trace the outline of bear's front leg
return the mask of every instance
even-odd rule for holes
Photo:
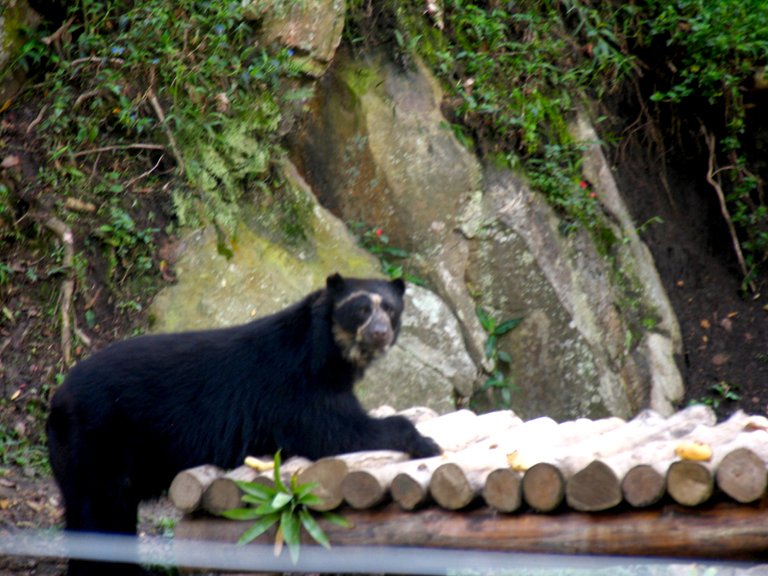
[[[380,420],[379,425],[381,429],[380,433],[385,443],[391,449],[398,450],[410,454],[412,458],[418,459],[440,455],[443,451],[438,444],[431,438],[422,435],[410,421],[401,416],[392,416]]]
[[[438,444],[430,438],[421,435],[413,424],[403,416],[394,416],[381,419],[368,416],[360,409],[359,411],[331,412],[323,412],[322,415],[305,412],[301,421],[275,431],[275,442],[285,456],[299,455],[314,460],[324,457],[353,452],[375,450],[394,450],[408,453],[414,458],[421,458],[439,455],[442,451]]]

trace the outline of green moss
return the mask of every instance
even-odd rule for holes
[[[339,69],[339,76],[343,79],[345,84],[350,88],[357,98],[361,98],[374,86],[380,83],[380,78],[376,73],[373,67],[356,62],[350,59],[345,59],[343,68]]]
[[[9,2],[0,15],[0,51],[5,51],[5,54],[0,53],[0,65],[4,65],[7,60],[8,56],[13,54],[21,47],[23,40],[21,31],[32,23],[30,15],[32,13],[30,9],[23,9],[21,2]]]

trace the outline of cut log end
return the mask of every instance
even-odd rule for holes
[[[534,509],[541,512],[549,512],[558,508],[563,501],[565,492],[565,479],[557,467],[548,463],[538,463],[526,471],[523,477],[522,487],[524,500]]]
[[[589,511],[593,512],[607,510],[616,506],[622,501],[622,494],[619,480],[613,470],[606,464],[598,459],[590,463],[587,467],[573,475],[566,484],[566,500],[573,509],[580,511]]]
[[[214,480],[222,476],[225,473],[219,468],[212,465],[203,465],[197,467],[185,470],[177,474],[170,486],[169,491],[169,497],[175,506],[181,511],[185,513],[189,513],[195,511],[202,505],[203,495],[205,491]]]
[[[384,501],[387,494],[386,487],[382,486],[374,474],[361,470],[350,472],[343,480],[341,488],[344,499],[351,507],[359,509],[365,509],[370,508]]]
[[[741,503],[750,503],[758,500],[765,494],[768,481],[768,474],[766,470],[766,464],[751,450],[747,448],[740,448],[728,454],[721,462],[716,475],[717,486],[731,498]]]
[[[248,466],[244,465],[230,471],[223,476],[215,479],[206,489],[203,494],[202,507],[208,512],[214,515],[219,515],[224,511],[242,506],[242,492],[237,484],[238,481],[253,482],[257,480],[260,476],[259,472]]]
[[[442,507],[449,510],[458,510],[465,507],[470,504],[476,495],[461,467],[454,463],[446,463],[437,468],[433,474],[429,486],[429,492],[436,502]]]
[[[676,461],[670,465],[667,474],[667,490],[669,494],[677,503],[687,506],[697,506],[707,501],[712,495],[714,488],[714,480],[712,475],[705,465],[694,461]]]
[[[321,512],[332,510],[341,505],[343,498],[341,487],[344,478],[348,472],[348,467],[345,461],[338,458],[322,458],[298,473],[297,481],[301,484],[313,482],[318,484],[313,493],[322,501],[310,507]]]
[[[625,501],[634,507],[640,508],[651,506],[659,502],[666,492],[665,477],[650,465],[644,464],[640,464],[629,470],[623,479],[621,487]]]
[[[482,495],[487,505],[498,511],[510,513],[519,509],[522,503],[522,485],[521,474],[510,469],[501,468],[491,472],[488,476]]]
[[[408,474],[398,474],[393,480],[390,489],[392,498],[401,507],[406,510],[413,510],[424,504],[428,499],[428,490]]]

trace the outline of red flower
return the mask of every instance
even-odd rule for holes
[[[588,182],[587,182],[583,180],[579,182],[579,184],[580,188],[585,189],[587,189],[589,186]]]
[[[383,234],[384,232],[382,228],[377,228],[375,231],[375,235],[380,238]]]

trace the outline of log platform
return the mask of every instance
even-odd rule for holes
[[[332,546],[400,546],[559,554],[575,554],[757,561],[768,560],[768,509],[764,506],[741,506],[730,503],[721,503],[697,509],[671,504],[652,510],[626,510],[619,513],[588,513],[567,511],[552,515],[530,514],[499,514],[486,507],[459,512],[432,507],[416,513],[404,512],[396,503],[368,510],[345,508],[338,511],[354,525],[347,529],[321,522]],[[180,539],[235,542],[251,523],[204,516],[187,516],[176,525],[175,538]],[[274,530],[257,538],[256,543],[271,544],[274,540]]]
[[[523,422],[509,410],[476,416],[466,410],[426,419],[422,410],[417,427],[444,447],[443,456],[411,461],[404,454],[388,451],[348,454],[312,462],[302,459],[287,460],[281,469],[285,477],[296,474],[300,483],[311,481],[319,483],[316,493],[322,501],[317,510],[334,510],[355,524],[352,530],[329,525],[325,529],[333,545],[399,545],[508,551],[760,560],[768,558],[768,418],[738,413],[718,424],[711,408],[692,406],[667,418],[647,410],[628,422],[615,418],[557,423],[546,417]],[[217,518],[223,501],[232,503],[233,479],[271,483],[272,472],[239,470],[226,474],[207,466],[181,472],[168,494],[186,515],[177,526],[175,537],[235,542],[249,524]]]

